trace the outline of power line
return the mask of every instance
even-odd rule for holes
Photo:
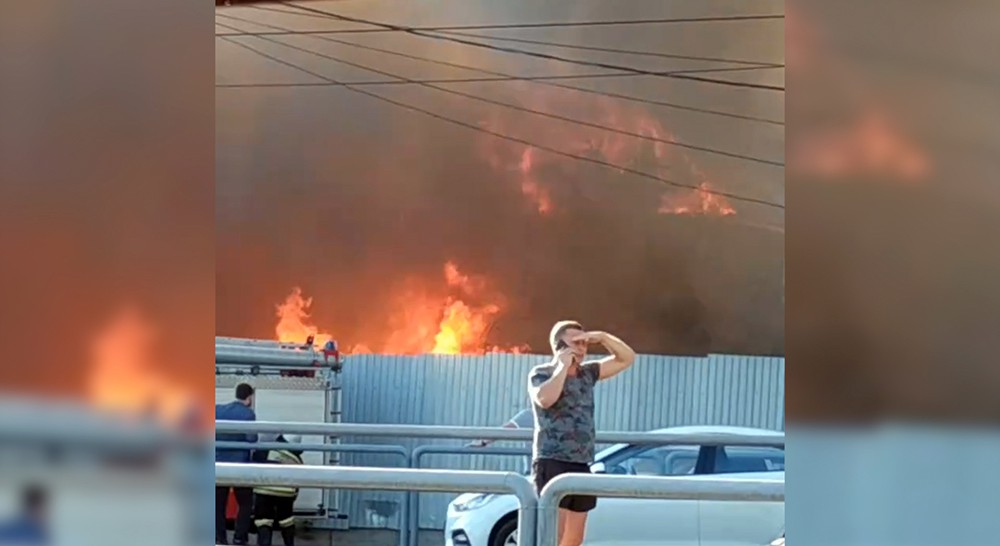
[[[706,189],[693,185],[681,183],[648,173],[595,158],[577,155],[501,133],[473,124],[447,117],[428,110],[374,93],[366,89],[355,87],[297,65],[230,38],[223,39],[273,61],[298,70],[322,80],[339,84],[346,89],[407,110],[424,114],[435,119],[490,135],[526,146],[535,148],[568,158],[608,167],[640,177],[656,181],[670,186],[699,191],[736,200],[781,209],[785,209],[784,205],[762,199],[747,197],[722,191]]]
[[[446,35],[427,33],[417,29],[341,15],[335,13],[282,1],[278,3],[305,11],[328,15],[334,19],[352,22],[368,24],[386,29],[434,39],[449,41],[465,45],[497,51],[534,57],[597,68],[603,68],[628,72],[644,75],[688,80],[730,86],[783,92],[785,87],[766,84],[761,84],[705,77],[688,74],[674,74],[658,71],[653,71],[632,67],[614,64],[566,58],[558,55],[523,50],[515,48],[482,43]]]
[[[701,146],[683,143],[672,140],[580,120],[472,94],[428,83],[419,82],[396,74],[384,71],[319,52],[286,43],[270,37],[256,37],[292,49],[320,57],[325,59],[375,73],[446,93],[510,109],[591,128],[615,133],[657,143],[768,165],[783,167],[785,163],[777,161]],[[349,45],[358,45],[345,42]]]
[[[785,19],[784,14],[757,14],[751,15],[719,16],[625,20],[526,23],[482,24],[417,27],[409,27],[374,29],[340,29],[326,32],[342,33],[401,31],[405,28],[419,31],[458,30],[484,30],[573,27],[608,26],[651,24],[701,23],[716,22],[730,22]],[[330,19],[330,14],[302,13],[254,5],[249,7],[261,10],[292,15],[307,16],[323,19]],[[296,8],[300,6],[284,2],[278,2]]]
[[[509,78],[501,77],[463,78],[439,79],[429,79],[406,81],[365,80],[340,83],[320,82],[288,82],[215,84],[216,88],[263,88],[272,87],[276,88],[287,87],[334,87],[346,84],[357,86],[382,86],[405,85],[424,83],[479,83],[525,81],[556,79],[576,79],[610,77],[627,77],[631,75],[609,74],[591,74],[587,75],[541,76],[534,77],[530,76]]]
[[[448,31],[437,31],[444,34],[501,41],[507,41],[572,49],[673,59],[702,61],[749,65],[753,67],[768,68],[783,68],[784,64],[713,57],[685,55],[601,47],[585,46],[545,41],[506,37],[501,37],[475,33]],[[247,31],[233,28],[234,32],[215,33],[215,37],[264,36],[330,35],[366,33],[374,31],[381,33],[381,29],[327,30],[295,30]],[[227,14],[216,14],[219,16],[237,19],[260,26],[270,26],[265,23],[243,19]],[[282,13],[290,13],[283,10],[278,11]]]
[[[646,104],[736,119],[765,123],[773,125],[784,126],[784,122],[761,117],[697,107],[653,99],[642,98],[608,91],[603,91],[563,84],[549,80],[585,78],[584,76],[528,77],[523,77],[478,67],[409,54],[340,40],[325,36],[324,40],[379,52],[434,64],[467,70],[499,77],[498,81],[528,81],[547,86]],[[251,23],[263,26],[269,26],[266,24],[247,20],[229,15],[219,14],[219,16]],[[594,77],[619,77],[638,76],[634,74],[619,74],[602,74]],[[235,27],[220,25],[231,29]]]
[[[684,55],[645,51],[581,45],[530,39],[488,35],[468,32],[444,31],[438,31],[439,34],[447,34],[501,41],[505,41],[571,49],[643,56],[674,59],[719,62],[750,65],[764,68],[768,67],[783,68],[785,64],[713,57]]]

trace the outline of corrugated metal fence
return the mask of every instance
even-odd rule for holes
[[[498,426],[527,406],[525,387],[529,368],[546,361],[547,356],[495,354],[482,356],[446,356],[432,355],[412,357],[369,355],[350,356],[342,373],[344,422],[477,426]],[[597,425],[599,430],[644,430],[683,425],[734,425],[784,430],[784,359],[711,354],[708,358],[640,355],[633,369],[597,387]],[[343,492],[343,508],[350,513],[350,527],[387,527],[398,529],[400,493]],[[424,459],[424,467],[522,471],[527,461],[518,457],[430,455]],[[421,528],[443,529],[446,505],[453,496],[444,494],[420,494]],[[344,456],[344,463],[383,466],[399,466],[398,458],[375,455]],[[355,438],[350,442],[396,444],[412,448],[427,440]]]

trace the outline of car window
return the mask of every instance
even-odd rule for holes
[[[785,455],[783,449],[772,447],[743,447],[726,446],[718,448],[716,452],[712,473],[717,474],[754,472],[783,471]]]
[[[625,455],[618,457],[612,457],[606,464],[606,473],[611,474],[619,474],[649,476],[680,476],[693,474],[697,463],[699,450],[699,446],[661,446],[646,449],[630,450]]]

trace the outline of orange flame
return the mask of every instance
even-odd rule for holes
[[[724,197],[710,192],[711,188],[706,181],[698,185],[698,189],[679,197],[666,195],[661,198],[661,204],[658,212],[662,214],[689,215],[707,215],[728,216],[737,214],[735,210]]]
[[[305,343],[308,337],[314,336],[314,346],[321,347],[328,341],[332,339],[331,335],[321,331],[315,326],[311,324],[311,317],[308,311],[312,304],[312,298],[303,298],[301,287],[295,287],[282,304],[277,306],[277,315],[279,319],[275,329],[278,341],[299,344]]]
[[[533,87],[516,96],[515,100],[535,110],[548,112],[572,119],[585,120],[612,130],[591,126],[566,123],[535,123],[533,117],[512,119],[504,117],[498,112],[491,112],[491,118],[483,124],[493,131],[520,136],[570,154],[598,159],[623,168],[631,168],[652,174],[664,174],[669,166],[671,178],[677,178],[677,173],[697,181],[704,181],[708,179],[690,157],[680,149],[669,144],[679,140],[657,120],[642,109],[603,97],[594,97],[574,92],[554,91],[543,88]],[[572,177],[571,169],[578,169],[581,163],[531,146],[515,146],[493,138],[483,140],[481,145],[485,159],[494,170],[515,173],[522,194],[539,214],[548,215],[555,209],[548,180],[561,171]],[[727,203],[721,203],[717,209],[712,204],[703,214],[734,214],[734,209]]]
[[[192,393],[160,373],[151,354],[152,347],[157,338],[157,331],[135,307],[124,307],[105,328],[100,331],[91,343],[91,357],[93,365],[87,378],[87,401],[97,408],[108,411],[136,417],[152,417],[171,424],[178,424],[194,409]]]
[[[526,346],[504,348],[487,346],[486,339],[491,326],[503,310],[504,297],[491,292],[486,277],[464,274],[454,262],[448,261],[443,268],[446,295],[410,283],[397,298],[396,310],[387,318],[388,329],[350,346],[345,354],[372,354],[375,346],[380,354],[482,354],[488,352],[525,352]],[[309,335],[315,335],[318,343],[331,337],[310,323],[308,311],[313,299],[304,297],[297,287],[278,308],[279,323],[276,329],[279,340],[300,343]]]
[[[534,202],[539,213],[544,215],[552,211],[552,204],[547,190],[539,185],[532,172],[533,159],[535,147],[526,147],[522,153],[521,160],[518,167],[522,177],[521,186],[522,193]]]

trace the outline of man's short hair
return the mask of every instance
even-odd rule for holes
[[[574,329],[585,330],[579,322],[571,320],[564,320],[556,323],[551,329],[549,339],[551,348],[555,353],[556,347],[562,335],[569,329]]]
[[[252,386],[246,383],[242,383],[237,385],[235,393],[236,393],[236,399],[242,401],[248,400],[250,396],[254,395],[254,390]]]

